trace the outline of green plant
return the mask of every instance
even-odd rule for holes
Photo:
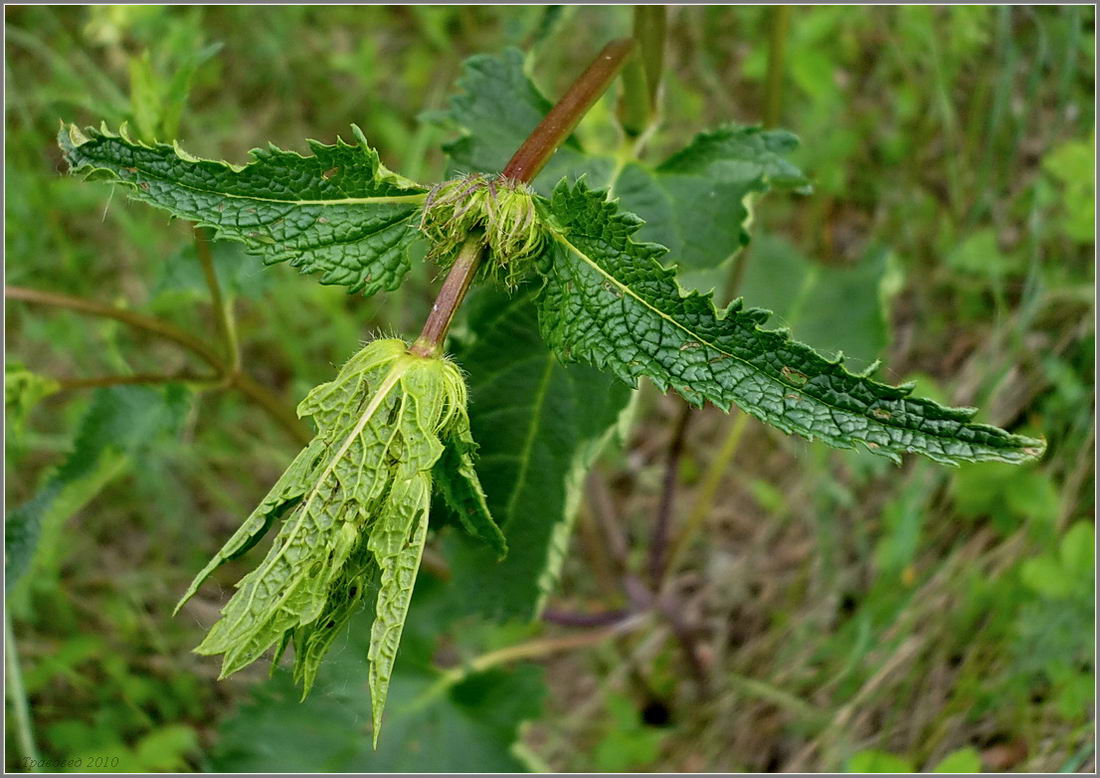
[[[287,511],[283,533],[310,532],[309,550],[292,559],[279,546],[241,590],[277,587],[278,595],[255,612],[227,605],[228,626],[213,630],[205,649],[226,653],[226,672],[256,657],[273,644],[296,640],[297,675],[308,687],[329,638],[317,630],[345,620],[359,596],[377,591],[377,638],[371,644],[375,732],[426,529],[429,484],[439,482],[454,511],[498,552],[504,547],[483,506],[496,515],[513,558],[529,559],[513,590],[483,595],[509,615],[536,613],[556,574],[581,475],[625,408],[630,394],[595,371],[563,372],[555,358],[586,361],[631,385],[644,375],[692,403],[739,407],[785,432],[798,432],[841,448],[864,447],[895,460],[909,451],[946,463],[975,460],[1019,462],[1039,457],[1043,443],[971,422],[973,411],[950,409],[871,379],[872,369],[856,374],[778,331],[762,329],[767,313],[736,304],[719,313],[706,295],[683,294],[660,244],[635,242],[635,236],[669,245],[668,257],[692,269],[714,267],[746,242],[747,198],[769,186],[804,187],[804,177],[782,157],[795,143],[788,133],[730,126],[703,135],[656,167],[636,160],[642,131],[614,155],[586,155],[569,135],[578,120],[616,73],[601,59],[511,157],[500,160],[506,130],[531,127],[547,109],[540,95],[525,84],[517,53],[473,62],[455,114],[470,133],[448,149],[457,165],[503,178],[457,178],[432,190],[386,170],[358,130],[353,144],[313,145],[310,158],[272,148],[257,151],[247,167],[194,159],[172,146],[134,141],[125,134],[65,126],[58,138],[72,167],[130,184],[135,197],[216,230],[216,237],[234,239],[268,262],[284,261],[363,295],[396,288],[421,252],[451,267],[434,309],[415,343],[377,341],[351,360],[334,383],[313,391],[341,391],[337,405],[320,408],[308,398],[300,410],[318,418],[319,431],[223,555],[238,556]],[[512,449],[518,466],[486,483],[484,500],[471,463],[472,440],[463,426],[465,396],[440,354],[458,306],[478,277],[498,277],[516,288],[512,302],[472,313],[457,360],[470,371],[471,392],[485,379],[462,354],[496,358],[505,372],[535,365],[532,396],[538,407],[521,446]],[[214,376],[172,376],[197,386],[227,382],[274,410],[277,406],[240,370],[230,318],[220,320],[228,357],[161,327],[209,363]],[[554,511],[542,521],[522,523],[516,507],[524,501],[548,511],[532,483],[542,466],[531,457],[537,445],[552,459],[546,491],[554,494]],[[362,434],[393,435],[395,449],[386,446],[344,462]],[[520,95],[502,110],[483,110],[502,82]],[[384,347],[394,368],[376,375],[357,368]],[[341,513],[314,516],[315,495],[326,488]],[[553,352],[534,350],[524,336],[536,319]],[[626,83],[622,100],[629,107],[654,92]],[[437,377],[406,386],[407,370],[414,364]],[[566,437],[564,448],[535,434],[550,427]],[[630,129],[653,113],[649,108],[628,111]],[[610,48],[611,65],[623,64],[628,46]],[[595,390],[608,398],[605,407],[584,407]],[[484,552],[464,547],[454,558],[478,560]],[[156,322],[114,314],[124,321],[153,330]],[[361,492],[364,472],[376,478],[377,490]],[[415,424],[404,430],[404,409],[416,406]],[[325,480],[346,464],[352,480]],[[300,430],[295,420],[273,410],[289,431]],[[416,496],[397,510],[409,483]],[[36,293],[16,290],[14,296],[35,301]],[[495,409],[516,408],[503,397]],[[572,398],[568,415],[558,408]]]

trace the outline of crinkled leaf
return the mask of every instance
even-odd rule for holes
[[[500,293],[483,290],[469,303],[472,338],[458,347],[457,357],[470,374],[471,426],[479,445],[478,470],[488,498],[488,505],[508,541],[509,555],[498,563],[488,549],[459,536],[449,537],[447,551],[457,592],[456,607],[498,618],[534,618],[558,578],[588,467],[614,430],[633,393],[616,379],[586,365],[563,365],[542,343],[529,289],[510,300]]]
[[[254,512],[194,581],[179,605],[187,601],[218,565],[247,551],[281,515],[286,517],[264,561],[237,583],[237,591],[196,651],[202,654],[223,654],[223,677],[255,661],[274,645],[277,658],[292,639],[295,647],[294,679],[303,685],[303,697],[311,687],[323,657],[368,592],[375,600],[375,616],[369,653],[372,708],[376,738],[427,530],[432,470],[445,448],[438,437],[450,431],[457,411],[465,406],[465,388],[456,366],[444,361],[411,356],[401,340],[381,340],[371,343],[345,364],[335,379],[312,390],[297,408],[300,416],[311,416],[317,425],[317,436],[297,457]]]
[[[366,295],[397,288],[410,266],[409,251],[418,237],[417,218],[425,189],[385,169],[357,126],[353,126],[354,145],[339,140],[332,146],[309,140],[312,157],[272,147],[253,149],[251,162],[243,166],[195,158],[176,145],[146,145],[130,139],[123,128],[117,136],[105,128],[80,130],[74,125],[63,125],[57,139],[73,172],[88,172],[91,177],[113,179],[132,188],[131,197],[216,230],[216,237],[239,241],[269,264],[286,261],[304,273],[320,273],[322,284],[342,285]]]
[[[584,176],[590,187],[609,188],[626,209],[646,219],[639,238],[658,242],[668,247],[683,270],[717,266],[747,242],[748,196],[774,186],[808,191],[808,180],[785,158],[799,143],[789,132],[728,125],[699,135],[686,147],[655,166],[634,160],[621,165],[612,155],[586,153],[574,139],[558,150],[534,183],[536,190],[546,195],[563,176],[573,182]],[[542,119],[550,105],[524,72],[524,57],[518,50],[510,49],[498,56],[478,55],[467,60],[463,77],[458,81],[463,93],[453,98],[448,117],[468,134],[445,148],[456,167],[462,171],[500,172],[511,154]]]
[[[545,338],[565,360],[586,360],[633,384],[639,376],[648,376],[663,390],[673,388],[694,405],[708,400],[725,409],[735,404],[756,417],[788,433],[795,432],[839,448],[853,448],[859,443],[898,462],[902,453],[919,453],[946,464],[987,460],[1022,462],[1040,457],[1046,443],[973,422],[974,409],[946,408],[928,400],[911,397],[912,386],[892,387],[846,370],[841,359],[829,360],[789,337],[788,331],[763,329],[770,312],[744,307],[739,299],[719,313],[709,296],[682,292],[673,270],[661,266],[664,247],[632,240],[641,220],[606,201],[604,193],[561,182],[545,210],[553,229],[553,245],[541,262],[545,285],[539,299],[541,325]]]

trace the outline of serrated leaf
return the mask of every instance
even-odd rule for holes
[[[480,447],[477,467],[490,508],[509,544],[509,555],[499,564],[488,550],[457,535],[448,539],[447,552],[457,592],[455,607],[468,612],[473,610],[494,618],[534,619],[557,580],[588,468],[616,427],[633,393],[609,375],[583,365],[562,365],[539,337],[536,314],[529,289],[509,301],[503,294],[483,289],[470,303],[469,324],[475,337],[458,347],[456,357],[470,373],[471,427]]]
[[[397,288],[410,266],[409,251],[418,238],[417,217],[426,192],[422,187],[387,170],[358,128],[353,125],[354,145],[339,140],[332,146],[309,140],[312,157],[271,147],[251,151],[252,161],[243,166],[195,158],[176,145],[138,143],[127,137],[124,127],[117,136],[104,128],[81,131],[74,125],[63,125],[57,138],[72,171],[89,173],[89,177],[106,178],[132,187],[131,197],[168,211],[174,216],[214,228],[216,237],[239,241],[268,264],[286,261],[304,273],[320,273],[322,284],[342,285],[365,295]]]
[[[250,698],[221,723],[218,739],[210,757],[209,769],[224,772],[309,772],[321,769],[336,772],[410,772],[523,771],[523,764],[511,753],[522,721],[539,716],[546,692],[539,667],[525,666],[468,674],[460,683],[441,686],[442,672],[430,664],[442,632],[450,630],[453,613],[442,584],[427,575],[417,582],[401,655],[393,672],[386,735],[374,751],[364,721],[372,714],[364,691],[368,676],[367,658],[371,621],[364,615],[352,619],[349,629],[341,631],[340,645],[318,673],[315,693],[301,703],[288,673],[279,670],[271,681],[254,686]]]
[[[79,510],[109,482],[126,471],[136,454],[149,444],[162,431],[173,428],[182,417],[186,394],[184,388],[174,385],[162,390],[138,386],[107,387],[97,390],[81,421],[69,456],[32,499],[9,512],[5,522],[5,584],[9,593],[27,572],[41,563],[40,540],[46,536],[45,548],[53,547],[51,539],[60,533],[66,520]]]
[[[789,433],[798,433],[842,449],[860,445],[899,462],[901,453],[918,453],[945,464],[974,461],[1024,462],[1041,456],[1045,443],[972,422],[973,409],[946,408],[928,400],[911,397],[912,387],[892,387],[847,371],[840,360],[828,360],[780,330],[762,329],[770,312],[744,307],[739,299],[719,314],[709,296],[681,291],[673,270],[661,266],[664,247],[632,240],[641,220],[606,201],[604,193],[562,182],[545,208],[554,240],[542,263],[545,284],[539,299],[541,325],[545,338],[565,360],[586,360],[633,384],[639,376],[649,376],[662,391],[672,388],[696,406],[707,400],[726,410],[734,404],[761,420]]]
[[[546,196],[563,176],[574,182],[584,177],[589,186],[609,189],[626,209],[646,219],[640,238],[665,244],[684,270],[716,266],[747,243],[748,196],[775,187],[809,191],[808,179],[784,157],[797,146],[797,138],[788,132],[730,125],[697,135],[689,145],[655,166],[639,161],[622,161],[613,155],[587,153],[574,138],[558,150],[534,182],[535,189]],[[452,99],[448,118],[468,134],[445,148],[458,170],[499,173],[512,153],[541,120],[551,105],[524,73],[524,56],[513,48],[498,56],[478,55],[466,61],[459,85],[464,92]]]
[[[432,470],[444,449],[439,437],[451,434],[458,410],[465,407],[466,391],[457,367],[447,361],[411,356],[402,340],[375,340],[348,361],[334,380],[313,389],[298,407],[299,417],[312,416],[317,426],[316,438],[298,455],[261,504],[192,583],[176,610],[186,602],[216,567],[252,547],[280,515],[286,517],[264,561],[236,584],[238,589],[195,652],[223,655],[222,677],[243,668],[277,645],[275,661],[292,638],[295,648],[294,679],[307,695],[326,652],[369,590],[376,606],[368,659],[374,730],[377,739],[392,671],[427,532]]]

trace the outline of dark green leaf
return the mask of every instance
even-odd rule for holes
[[[604,193],[562,183],[556,188],[546,213],[554,228],[554,246],[545,256],[542,269],[547,281],[539,299],[541,327],[548,342],[567,360],[586,360],[633,384],[640,375],[649,376],[663,391],[671,387],[697,406],[708,400],[725,409],[733,405],[788,433],[795,432],[839,448],[854,448],[859,443],[898,462],[902,453],[919,453],[943,463],[990,460],[1020,463],[1041,456],[1046,443],[971,422],[974,410],[946,408],[928,400],[911,398],[911,386],[892,387],[847,371],[840,360],[826,360],[809,347],[791,340],[787,331],[762,329],[769,312],[744,308],[739,300],[719,314],[709,296],[682,293],[673,271],[659,264],[665,248],[632,241],[640,220],[605,200]]]
[[[471,302],[470,323],[475,338],[460,346],[456,358],[469,374],[471,427],[480,447],[477,467],[492,514],[504,532],[510,554],[499,564],[491,551],[458,535],[452,538],[447,549],[456,588],[461,592],[455,606],[496,617],[533,618],[557,579],[588,467],[616,426],[632,395],[629,389],[611,377],[585,366],[565,366],[542,344],[529,291],[508,300],[500,293],[485,292]]]
[[[437,641],[448,623],[429,600],[439,599],[441,584],[423,576],[417,583],[404,645],[392,678],[386,735],[375,752],[370,738],[367,654],[370,630],[368,617],[359,616],[341,636],[339,646],[317,675],[316,693],[300,703],[288,673],[279,670],[271,681],[253,687],[252,698],[223,722],[208,768],[223,772],[310,772],[320,770],[336,772],[516,772],[526,768],[511,752],[521,722],[540,715],[545,690],[538,667],[526,666],[469,674],[454,683],[445,682],[443,673],[429,664]]]
[[[655,167],[639,161],[623,161],[611,155],[586,154],[574,139],[557,151],[534,183],[536,190],[546,195],[563,176],[574,182],[584,175],[591,188],[609,187],[611,196],[619,198],[623,207],[646,220],[639,237],[666,245],[683,270],[713,267],[729,257],[749,240],[745,225],[748,215],[747,196],[775,186],[809,191],[806,177],[784,157],[797,146],[797,138],[790,133],[749,127],[726,126],[697,136],[688,146]],[[524,73],[522,53],[511,48],[498,57],[482,55],[468,59],[459,85],[465,92],[453,99],[449,118],[468,134],[445,148],[459,170],[498,173],[551,106]]]
[[[82,132],[73,125],[62,126],[57,139],[73,171],[118,181],[132,188],[132,197],[216,230],[216,237],[239,241],[268,264],[286,261],[304,273],[320,272],[322,284],[342,285],[366,295],[397,288],[410,266],[409,250],[418,237],[417,218],[425,193],[422,187],[387,170],[357,127],[352,126],[356,144],[309,142],[314,155],[306,157],[271,146],[251,151],[253,160],[244,167],[192,157],[177,146],[164,144],[146,145],[127,138],[124,128],[118,135],[90,128]]]

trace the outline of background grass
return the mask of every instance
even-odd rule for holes
[[[829,348],[852,323],[845,311],[872,297],[880,315],[854,329],[883,357],[890,380],[917,380],[923,391],[951,403],[980,406],[982,420],[1047,437],[1047,457],[1027,469],[983,465],[951,470],[912,460],[900,468],[852,452],[836,453],[712,409],[692,414],[674,520],[699,516],[705,543],[689,544],[674,577],[712,683],[700,700],[672,642],[627,638],[545,660],[552,698],[523,738],[529,762],[564,770],[808,770],[929,769],[951,755],[956,769],[1093,770],[1094,128],[1094,20],[1092,7],[793,7],[786,35],[778,123],[802,136],[797,160],[816,182],[813,196],[770,196],[755,207],[752,241],[737,271],[748,303],[773,306],[801,339]],[[440,178],[446,162],[438,147],[454,133],[437,121],[465,56],[513,45],[535,49],[533,76],[556,96],[606,39],[630,31],[630,9],[611,7],[23,7],[6,9],[6,282],[77,295],[160,315],[217,343],[215,319],[191,250],[190,228],[96,186],[67,178],[53,139],[59,120],[131,125],[205,156],[236,161],[265,141],[304,152],[309,136],[328,142],[357,122],[393,169],[427,182]],[[8,597],[34,732],[43,756],[125,753],[129,769],[201,769],[216,728],[263,670],[215,683],[215,663],[188,653],[216,612],[171,620],[171,606],[198,566],[257,501],[297,449],[293,440],[237,393],[205,391],[174,434],[159,435],[127,453],[44,538],[32,576]],[[422,267],[402,292],[365,301],[280,268],[262,269],[219,248],[221,280],[235,299],[246,367],[290,405],[323,380],[373,331],[415,332],[431,301],[434,274]],[[9,510],[32,497],[66,457],[90,396],[63,381],[131,372],[172,372],[189,366],[188,356],[110,321],[8,302],[7,360],[64,383],[25,417],[8,405],[6,495]],[[773,9],[742,7],[671,8],[663,125],[649,147],[654,159],[722,121],[762,121]],[[557,602],[582,609],[616,604],[596,524],[610,517],[641,556],[661,491],[662,467],[680,404],[646,389],[628,445],[605,455],[592,479]],[[614,145],[609,98],[579,128],[591,143]],[[759,299],[794,279],[807,294],[798,311]],[[885,258],[870,277],[845,286],[872,251]],[[19,769],[17,733],[8,717],[8,769]]]

